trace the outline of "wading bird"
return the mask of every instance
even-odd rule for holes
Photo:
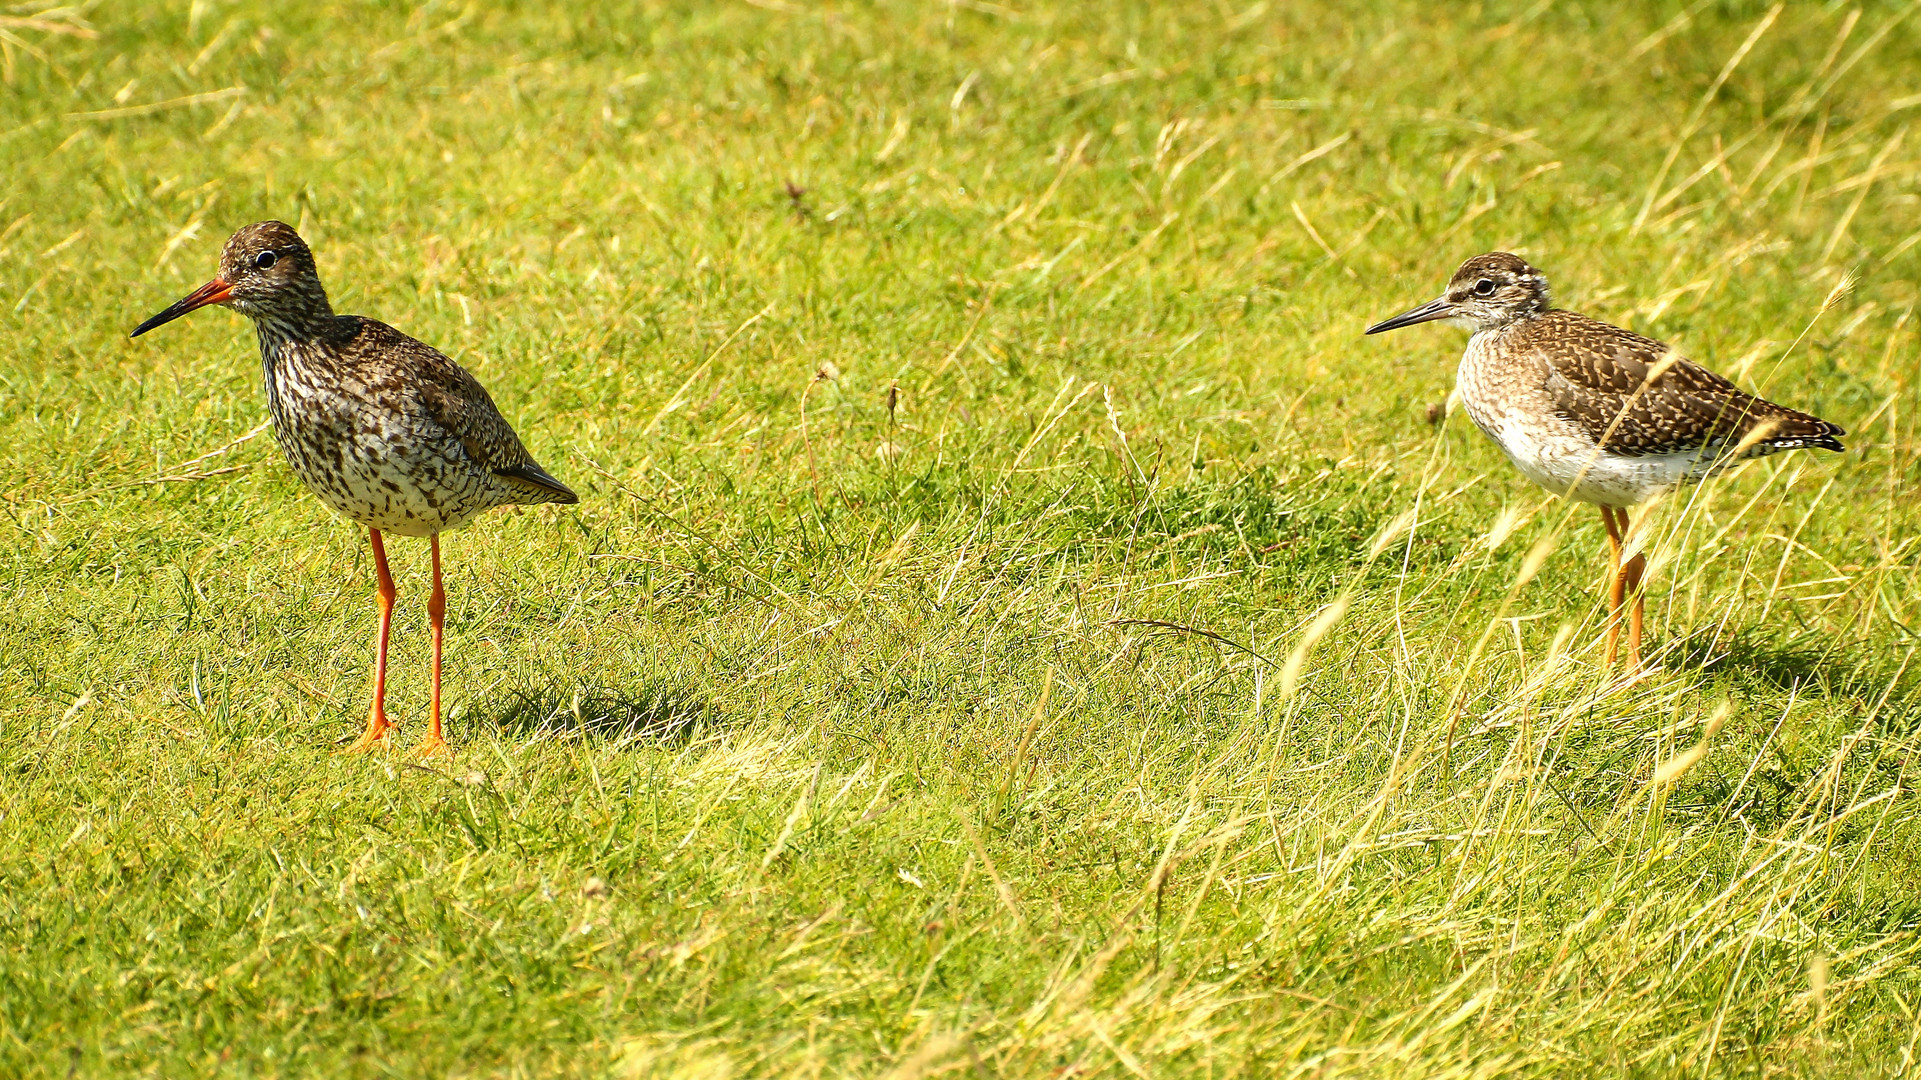
[[[378,625],[371,705],[367,726],[347,752],[362,752],[381,744],[392,727],[384,708],[387,645],[396,591],[385,555],[382,532],[430,538],[433,573],[428,609],[432,636],[431,725],[418,753],[443,753],[440,692],[445,602],[438,535],[493,507],[512,504],[576,503],[576,494],[536,463],[475,378],[444,354],[376,320],[333,313],[309,248],[291,227],[277,220],[242,227],[226,242],[217,277],[135,328],[135,337],[208,304],[228,307],[252,319],[260,343],[267,400],[277,440],[295,474],[330,508],[368,529],[378,578]]]
[[[1440,298],[1367,328],[1368,335],[1444,318],[1473,330],[1458,370],[1459,395],[1471,419],[1528,479],[1556,494],[1600,507],[1609,540],[1610,617],[1604,664],[1614,663],[1623,603],[1632,598],[1627,650],[1629,669],[1640,667],[1645,555],[1621,561],[1630,526],[1628,510],[1670,487],[1701,480],[1742,460],[1805,447],[1841,451],[1844,430],[1836,424],[1754,397],[1657,341],[1577,313],[1550,308],[1548,283],[1540,272],[1512,253],[1497,252],[1470,257],[1456,272]]]

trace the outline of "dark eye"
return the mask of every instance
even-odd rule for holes
[[[254,264],[258,269],[265,270],[270,268],[277,262],[277,256],[275,252],[269,250],[260,252],[254,259]]]
[[[1490,279],[1483,278],[1477,281],[1473,288],[1475,294],[1481,296],[1490,296],[1495,290],[1495,283]]]

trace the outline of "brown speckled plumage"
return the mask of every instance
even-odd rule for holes
[[[1808,446],[1840,451],[1843,428],[1823,420],[1755,397],[1660,342],[1576,313],[1552,308],[1544,276],[1518,257],[1505,252],[1469,258],[1457,271],[1441,299],[1370,328],[1369,334],[1438,318],[1464,323],[1474,330],[1459,370],[1460,391],[1469,415],[1530,479],[1560,494],[1615,509],[1635,505],[1674,484],[1698,480],[1740,460]]]
[[[1547,282],[1541,273],[1513,254],[1498,252],[1470,257],[1455,273],[1442,297],[1368,328],[1370,334],[1443,318],[1473,330],[1458,371],[1459,395],[1470,417],[1529,479],[1552,492],[1600,506],[1610,539],[1613,609],[1606,656],[1611,664],[1624,596],[1635,596],[1628,653],[1637,667],[1642,611],[1639,591],[1644,555],[1621,562],[1630,527],[1627,510],[1678,484],[1694,482],[1743,460],[1797,448],[1843,449],[1839,425],[1755,397],[1657,341],[1574,312],[1552,309]]]
[[[259,341],[267,400],[278,442],[295,474],[329,507],[369,529],[378,574],[380,614],[372,704],[367,728],[353,750],[378,746],[392,726],[383,712],[386,649],[395,589],[386,561],[382,532],[432,538],[433,588],[428,607],[433,637],[432,723],[422,751],[432,753],[446,749],[440,730],[440,671],[444,594],[441,583],[438,535],[493,507],[511,504],[576,503],[578,496],[536,463],[477,380],[446,355],[376,320],[332,312],[310,250],[292,228],[276,220],[242,227],[224,245],[219,276],[135,329],[135,337],[209,303],[230,307],[253,320]]]
[[[237,231],[223,250],[221,277],[232,285],[230,306],[253,318],[260,344],[267,397],[278,440],[296,474],[330,507],[362,525],[404,535],[425,536],[456,527],[480,512],[499,505],[578,501],[575,494],[536,463],[476,379],[442,353],[376,320],[332,313],[305,243],[283,222],[263,222]],[[253,265],[263,250],[275,253],[274,264],[263,271]]]
[[[1501,342],[1502,350],[1517,354],[1537,351],[1549,371],[1548,389],[1560,415],[1576,424],[1605,451],[1630,456],[1659,455],[1734,444],[1766,427],[1744,457],[1759,456],[1781,450],[1808,447],[1842,450],[1839,426],[1749,395],[1724,378],[1674,353],[1668,345],[1574,312],[1556,310],[1515,324]]]

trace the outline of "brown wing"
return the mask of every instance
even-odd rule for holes
[[[1535,321],[1527,330],[1530,345],[1548,361],[1548,389],[1559,415],[1577,425],[1608,452],[1634,457],[1717,449],[1753,440],[1743,456],[1760,456],[1780,450],[1813,447],[1841,451],[1841,426],[1755,397],[1700,365],[1676,355],[1664,343],[1570,312],[1553,310]]]
[[[578,501],[577,495],[538,464],[497,409],[484,387],[465,369],[435,349],[375,320],[360,318],[352,343],[342,352],[352,352],[398,369],[389,374],[405,383],[433,421],[459,442],[472,462],[527,494],[527,503],[553,502],[570,504]]]

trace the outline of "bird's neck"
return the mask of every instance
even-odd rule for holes
[[[231,306],[254,322],[264,353],[271,353],[287,343],[311,339],[323,335],[334,321],[334,314],[324,289],[317,279],[309,277],[305,280],[296,280],[267,296],[242,298],[236,297]]]
[[[1545,314],[1548,309],[1543,305],[1537,308],[1533,307],[1505,311],[1496,316],[1477,321],[1473,328],[1477,334],[1492,334],[1497,335],[1532,322]]]
[[[338,339],[340,320],[323,303],[319,309],[278,310],[249,312],[257,334],[266,389],[270,404],[277,406],[285,394],[303,386],[311,386],[331,368],[335,353],[329,346]],[[276,425],[283,423],[282,413],[274,411]]]
[[[242,310],[254,323],[263,354],[270,357],[283,351],[292,344],[326,337],[336,318],[324,294],[297,298],[300,302],[285,302],[272,305],[255,305]]]

